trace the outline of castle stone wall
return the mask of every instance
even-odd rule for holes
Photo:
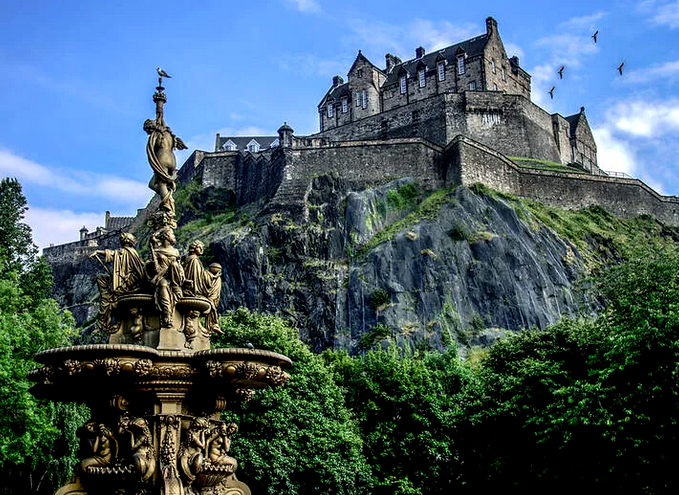
[[[370,187],[403,177],[412,177],[425,189],[433,190],[444,186],[443,148],[416,138],[391,140],[387,142],[377,141],[364,141],[348,142],[321,148],[305,148],[286,151],[282,182],[272,201],[274,210],[281,208],[306,215],[304,201],[310,189],[313,178],[325,174],[335,175],[347,181],[350,187],[357,188]]]
[[[476,182],[481,182],[494,189],[524,197],[538,200],[545,204],[561,208],[576,209],[594,205],[600,205],[615,216],[629,218],[648,213],[667,225],[679,225],[679,196],[661,196],[639,179],[627,179],[596,175],[520,169],[496,151],[462,136],[457,136],[446,149],[446,162],[450,168],[447,174],[447,185],[463,185],[468,186]]]

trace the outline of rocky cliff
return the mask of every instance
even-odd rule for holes
[[[262,203],[238,209],[230,205],[230,191],[190,187],[177,197],[182,214],[178,236],[184,248],[196,237],[206,241],[205,264],[217,261],[224,266],[220,312],[243,306],[287,317],[299,328],[301,337],[317,350],[335,346],[358,352],[388,338],[415,348],[435,348],[451,345],[486,345],[505,332],[534,326],[542,328],[564,317],[597,310],[597,304],[581,286],[594,263],[619,256],[610,237],[591,226],[569,236],[584,241],[578,245],[555,232],[555,225],[570,225],[552,222],[560,215],[551,211],[541,216],[521,201],[479,187],[423,192],[407,177],[370,190],[353,191],[339,178],[327,175],[316,178],[307,197],[308,219],[290,218]],[[73,311],[79,322],[87,326],[96,313],[94,274],[103,270],[92,260],[54,265],[58,301]],[[674,240],[677,233],[645,218],[648,228]],[[622,222],[595,208],[589,215],[600,216],[599,222]],[[587,261],[578,247],[587,246]]]

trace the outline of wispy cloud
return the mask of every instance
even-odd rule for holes
[[[310,54],[304,55],[288,55],[281,58],[280,63],[281,68],[300,74],[308,76],[319,76],[330,77],[334,75],[344,73],[348,68],[349,59],[341,60],[322,60]]]
[[[416,19],[406,25],[395,25],[381,21],[369,22],[364,19],[352,19],[348,25],[350,32],[347,36],[347,41],[366,51],[376,53],[383,53],[390,52],[404,59],[414,58],[415,47],[423,46],[426,50],[431,51],[442,48],[484,32],[477,24],[467,23],[460,25],[445,21],[434,21],[423,19]]]
[[[597,144],[597,154],[598,166],[602,169],[608,171],[622,172],[632,176],[636,176],[636,164],[637,162],[636,153],[631,144],[615,137],[612,129],[607,126],[593,129],[594,138]]]
[[[319,4],[316,0],[284,0],[284,3],[290,7],[295,9],[301,12],[311,14],[319,14],[322,12],[321,8]]]
[[[637,138],[656,139],[665,135],[679,131],[679,98],[661,101],[651,101],[639,99],[618,102],[610,107],[606,119],[618,132]]]
[[[49,247],[51,243],[56,245],[78,240],[79,236],[79,231],[84,225],[91,231],[104,224],[104,213],[94,213],[90,212],[78,213],[68,210],[57,210],[45,209],[37,207],[29,207],[25,217],[25,222],[31,227],[33,235],[33,242],[41,249]]]
[[[673,28],[679,28],[679,0],[674,0],[669,2],[663,1],[652,0],[641,2],[640,7],[642,11],[650,14],[651,20],[654,23],[658,25],[664,25]]]
[[[46,188],[52,194],[59,192],[86,197],[113,200],[118,204],[124,203],[135,208],[145,205],[153,193],[144,183],[112,175],[100,174],[69,169],[52,169],[19,156],[8,150],[0,148],[0,175],[16,177],[23,183],[28,183]]]
[[[563,64],[568,72],[575,71],[583,67],[584,60],[598,52],[599,48],[591,38],[597,21],[605,16],[606,12],[598,12],[590,15],[572,18],[559,24],[556,29],[556,35],[540,38],[533,43],[535,47],[544,51],[546,62],[540,64],[530,70],[532,77],[532,99],[537,104],[551,110],[552,103],[548,95],[548,91],[552,86],[557,85],[555,97],[558,95],[559,89],[557,72]]]
[[[634,70],[629,72],[622,81],[628,83],[646,83],[652,81],[664,80],[669,81],[673,81],[679,77],[679,60],[676,60],[653,66],[646,68]]]

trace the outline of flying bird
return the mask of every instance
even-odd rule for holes
[[[623,75],[623,67],[625,64],[624,60],[617,68],[618,71],[621,76]]]
[[[561,67],[558,72],[558,73],[560,77],[560,79],[563,79],[563,73],[565,69],[565,66],[561,66]]]
[[[549,90],[550,98],[553,99],[554,89],[555,91],[555,86],[554,86]]]
[[[595,44],[597,43],[597,37],[599,32],[597,29],[594,34],[590,37],[592,37]]]
[[[156,68],[157,72],[160,77],[170,78],[173,76],[171,76],[165,72],[162,68],[158,67]]]

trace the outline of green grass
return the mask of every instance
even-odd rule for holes
[[[588,174],[587,172],[556,162],[531,158],[521,157],[506,157],[520,168],[533,169],[568,173],[583,174]]]

